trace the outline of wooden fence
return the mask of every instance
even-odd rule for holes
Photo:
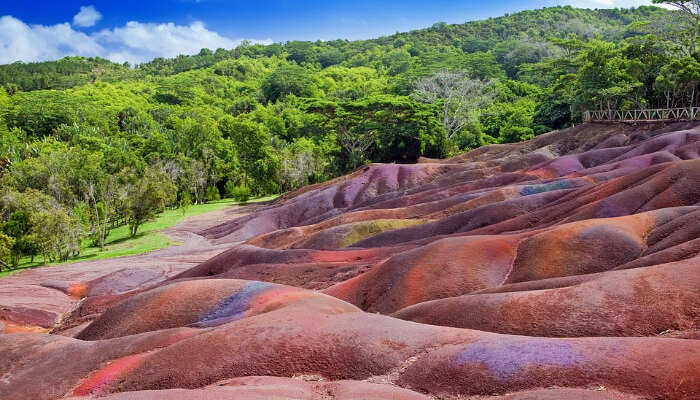
[[[700,119],[700,107],[691,107],[689,108],[657,109],[631,110],[613,110],[585,111],[583,116],[585,122],[638,122],[661,121],[672,121],[695,120]]]

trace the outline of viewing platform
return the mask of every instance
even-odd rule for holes
[[[643,122],[666,121],[687,121],[700,119],[700,107],[689,107],[685,108],[655,109],[627,110],[612,110],[584,111],[583,116],[585,122]]]

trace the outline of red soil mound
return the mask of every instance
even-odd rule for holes
[[[498,293],[478,293],[420,303],[399,311],[392,315],[398,318],[430,324],[475,329],[494,332],[534,336],[650,336],[669,331],[680,331],[693,329],[700,317],[700,258],[693,259],[650,267],[597,274],[583,282],[575,283],[570,286],[532,289],[526,287],[521,290]]]
[[[222,279],[185,281],[164,286],[131,297],[110,308],[77,336],[78,339],[89,340],[106,339],[171,328],[185,327],[208,328],[226,324],[230,322],[284,308],[290,313],[295,309],[301,309],[308,313],[317,313],[330,314],[360,311],[349,304],[319,293],[263,282]]]

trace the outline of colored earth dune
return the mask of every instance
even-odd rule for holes
[[[330,182],[303,188],[261,208],[199,227],[186,235],[185,245],[142,256],[32,270],[0,279],[0,400],[38,399],[459,399],[700,399],[700,125],[688,123],[639,125],[587,124],[540,136],[523,143],[486,146],[448,160],[421,160],[417,165],[370,165]]]

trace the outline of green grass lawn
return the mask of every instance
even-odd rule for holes
[[[82,250],[80,255],[65,262],[70,263],[113,258],[123,256],[140,254],[178,244],[161,231],[176,225],[187,217],[201,214],[222,209],[226,207],[241,204],[231,199],[225,199],[204,204],[190,206],[184,211],[180,209],[170,209],[158,215],[155,220],[143,224],[134,238],[130,238],[128,225],[111,230],[106,240],[105,249],[101,251],[98,247],[91,247],[89,241],[84,241]],[[39,255],[32,264],[29,258],[23,259],[18,268],[13,270],[0,272],[0,278],[17,272],[21,270],[45,265]],[[271,200],[278,196],[274,195],[250,200],[248,203],[262,202]]]

